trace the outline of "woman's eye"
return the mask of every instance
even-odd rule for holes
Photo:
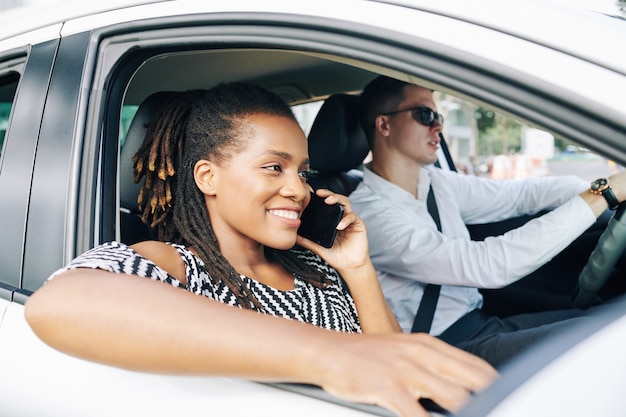
[[[282,172],[282,168],[280,165],[276,164],[274,165],[265,166],[264,169],[266,169],[272,171],[278,172]]]
[[[309,176],[310,175],[310,171],[308,170],[302,170],[304,171],[300,171],[299,174],[300,177],[306,180]]]

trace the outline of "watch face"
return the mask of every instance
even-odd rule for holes
[[[600,192],[607,188],[608,188],[608,180],[605,178],[601,178],[592,182],[591,186],[591,190]]]

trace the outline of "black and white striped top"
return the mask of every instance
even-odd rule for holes
[[[299,259],[308,264],[313,266],[326,276],[332,283],[323,289],[318,288],[295,276],[295,289],[286,291],[278,290],[243,275],[240,276],[244,285],[248,287],[261,304],[267,314],[297,320],[331,330],[360,333],[361,329],[355,306],[351,297],[343,287],[337,272],[318,256],[307,250],[292,249]],[[233,306],[237,306],[236,298],[230,289],[221,281],[213,283],[202,261],[184,246],[170,243],[179,253],[185,264],[187,284],[183,284],[151,261],[141,256],[127,245],[117,242],[110,242],[92,249],[77,257],[65,267],[55,273],[52,277],[65,270],[79,268],[103,269],[110,272],[132,274],[164,282]]]

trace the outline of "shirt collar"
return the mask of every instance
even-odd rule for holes
[[[371,188],[375,192],[385,195],[390,201],[398,203],[415,202],[415,199],[411,193],[381,177],[371,170],[369,164],[364,166],[363,171],[364,171],[363,180],[364,184]],[[420,171],[419,181],[416,185],[418,188],[418,201],[426,202],[428,190],[431,182],[428,170],[422,167]]]

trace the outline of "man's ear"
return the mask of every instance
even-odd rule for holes
[[[375,120],[374,123],[374,128],[378,133],[378,134],[384,136],[382,137],[387,137],[389,134],[389,117],[385,115],[378,115]]]
[[[216,195],[217,191],[216,185],[217,183],[217,170],[215,165],[213,162],[206,160],[199,160],[196,164],[194,168],[194,177],[197,187],[206,195]]]

